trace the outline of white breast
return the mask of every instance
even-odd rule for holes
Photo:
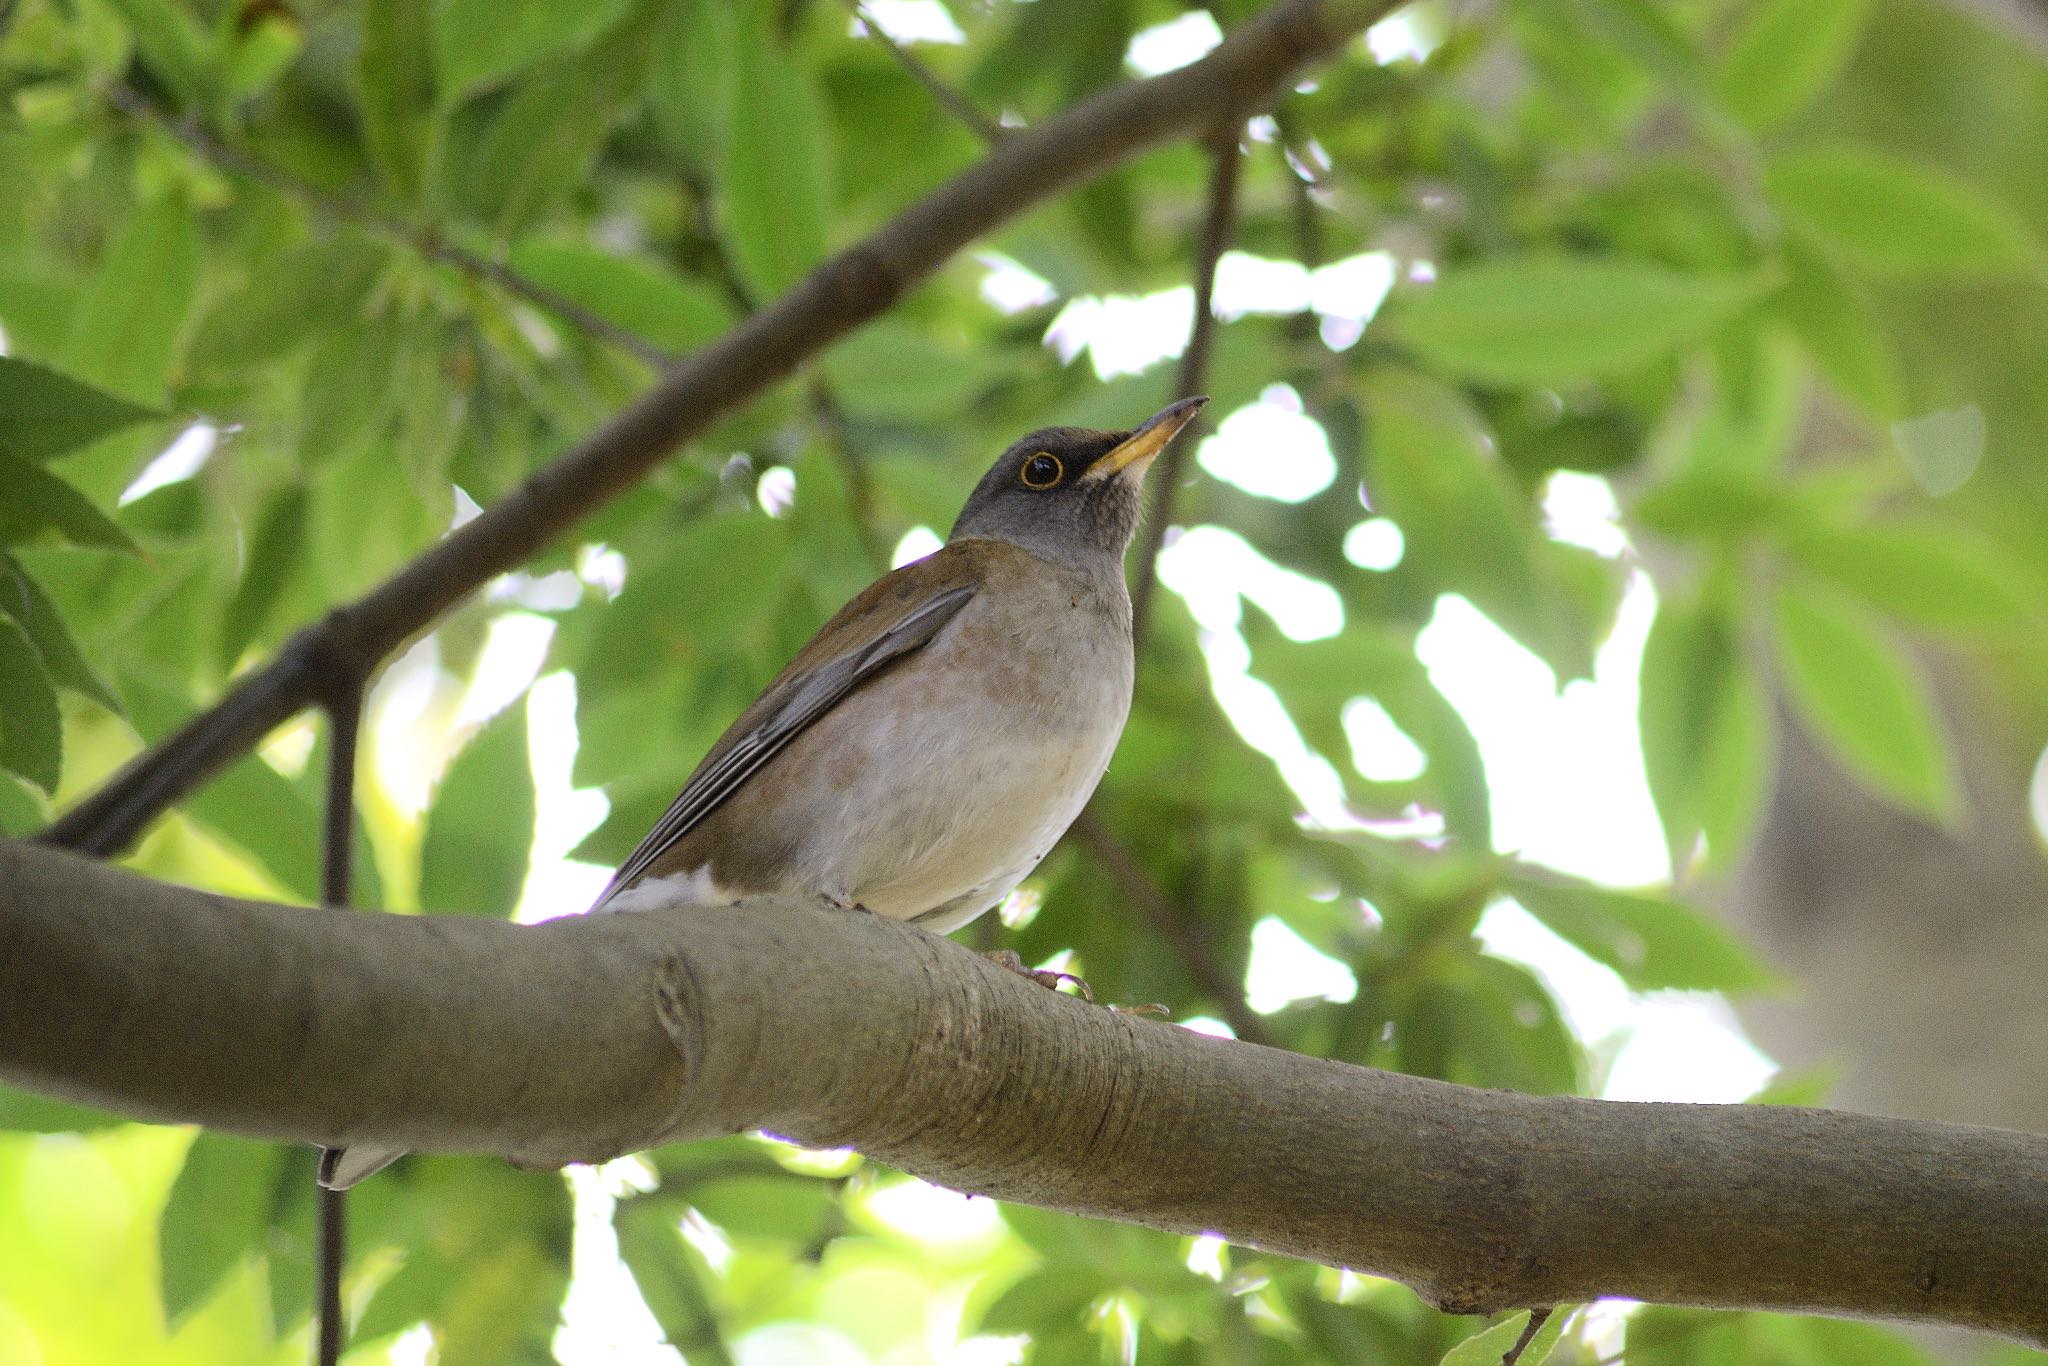
[[[836,898],[893,917],[917,920],[942,933],[965,923],[1001,899],[1048,853],[1088,800],[1110,760],[1128,712],[1133,673],[1123,593],[1086,592],[1053,579],[1035,616],[1008,603],[1004,618],[1034,621],[1027,638],[995,636],[982,602],[973,603],[915,659],[919,667],[888,674],[841,704],[867,744],[866,761],[843,769],[845,782],[814,794],[805,828],[819,833],[803,862],[829,870]],[[982,681],[980,690],[956,686],[963,677]]]

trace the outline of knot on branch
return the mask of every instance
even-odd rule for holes
[[[286,650],[302,657],[314,695],[331,711],[355,708],[371,677],[386,659],[383,650],[360,639],[357,615],[351,608],[343,607],[329,612],[322,620],[298,633]]]
[[[886,256],[870,239],[849,248],[823,268],[823,289],[835,309],[864,316],[891,307],[912,283],[912,275]]]

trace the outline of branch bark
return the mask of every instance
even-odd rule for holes
[[[371,592],[301,632],[270,663],[249,673],[222,702],[143,755],[42,833],[47,842],[106,856],[128,846],[149,821],[311,702],[324,668],[362,678],[402,643],[479,585],[527,560],[568,528],[622,493],[684,442],[889,306],[966,244],[1058,192],[1171,139],[1213,129],[1219,109],[1248,110],[1276,96],[1302,66],[1333,54],[1345,41],[1393,8],[1394,0],[1286,0],[1246,22],[1201,61],[1158,77],[1111,87],[1057,118],[1005,137],[985,159],[818,269],[718,341],[683,360],[618,416]]]
[[[191,1121],[279,1138],[503,1153],[524,1166],[603,1158],[658,1142],[761,1128],[818,1146],[847,1146],[954,1189],[1183,1233],[1214,1231],[1242,1244],[1399,1278],[1443,1308],[1468,1314],[1621,1295],[1651,1301],[1942,1322],[2048,1344],[2048,1137],[1787,1107],[1635,1104],[1481,1091],[1213,1038],[1051,994],[911,925],[791,902],[559,920],[531,928],[465,917],[373,916],[245,902],[149,881],[44,847],[0,843],[0,1077],[148,1119]]]

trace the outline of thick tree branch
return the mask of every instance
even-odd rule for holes
[[[1963,1325],[2048,1344],[2048,1137],[1787,1107],[1632,1104],[1472,1090],[1200,1035],[1045,992],[955,944],[886,918],[789,902],[559,920],[530,928],[466,917],[370,916],[238,901],[152,882],[54,850],[0,843],[0,1077],[51,1093],[153,1119],[193,1121],[274,1137],[503,1153],[528,1166],[607,1157],[657,1142],[759,1128],[821,1146],[846,1146],[955,1189],[1184,1233],[1215,1231],[1239,1243],[1399,1278],[1445,1309],[1473,1313],[1618,1295],[1669,1303],[1824,1313]]]
[[[963,246],[1049,197],[1165,141],[1215,128],[1219,109],[1250,109],[1282,92],[1301,66],[1326,57],[1393,7],[1393,0],[1286,0],[1248,21],[1199,62],[1155,78],[1114,86],[1057,118],[1007,136],[986,158],[855,246],[826,262],[779,299],[663,375],[654,388],[600,429],[367,595],[300,633],[268,664],[247,674],[227,698],[137,759],[41,835],[48,842],[106,855],[128,846],[148,822],[313,700],[323,662],[366,671],[477,586],[531,558],[568,528],[626,490],[686,440],[792,372],[798,365],[881,312]]]

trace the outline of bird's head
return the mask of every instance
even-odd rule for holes
[[[1009,541],[1050,560],[1091,567],[1120,565],[1139,518],[1141,480],[1152,461],[1207,401],[1206,397],[1190,397],[1171,404],[1129,432],[1065,427],[1041,428],[1013,444],[996,461],[967,500],[951,532],[950,540],[977,538]]]

